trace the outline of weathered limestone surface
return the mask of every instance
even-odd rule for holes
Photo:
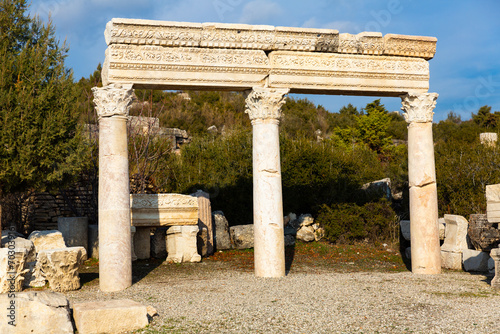
[[[24,334],[28,333],[39,334],[73,334],[73,327],[70,315],[69,302],[64,295],[59,293],[46,291],[31,291],[29,292],[20,292],[15,294],[15,299],[9,298],[8,294],[0,294],[0,308],[5,311],[4,315],[0,318],[0,333],[5,334]],[[15,312],[9,311],[13,299],[14,301]],[[15,327],[9,324],[10,321],[14,321]]]
[[[22,291],[23,284],[26,274],[30,271],[26,267],[26,259],[29,251],[23,248],[0,248],[0,294],[14,291]]]
[[[192,195],[198,198],[198,226],[201,234],[204,228],[206,231],[206,241],[200,255],[204,256],[208,256],[214,254],[214,231],[212,219],[212,214],[210,200],[210,196],[208,193],[201,190],[199,190]]]
[[[127,133],[127,119],[133,96],[133,92],[130,85],[123,88],[119,86],[112,85],[101,88],[93,87],[94,101],[99,119],[99,194],[98,202],[99,218],[99,281],[101,291],[110,292],[123,290],[132,284],[131,242],[130,229],[131,225]]]
[[[74,247],[79,246],[83,247],[88,251],[88,217],[58,217],[58,230],[62,233],[65,243],[67,247]]]
[[[76,328],[79,334],[110,333],[119,333],[133,331],[146,327],[148,325],[147,310],[146,306],[128,299],[120,300],[112,300],[96,302],[73,303],[73,315],[75,322]]]
[[[66,247],[63,236],[61,232],[57,230],[48,230],[46,231],[35,231],[31,233],[28,239],[32,241],[35,247],[36,253],[39,253],[40,251],[52,249],[57,249]]]
[[[215,249],[219,250],[232,249],[230,238],[229,231],[229,224],[222,211],[214,211],[212,214],[215,227],[215,232],[214,236],[215,244]]]
[[[180,263],[185,262],[201,262],[201,256],[197,252],[197,240],[198,226],[170,226],[167,231],[167,250],[168,256],[166,260],[168,262]]]
[[[487,212],[487,218],[489,223],[500,223],[500,184],[496,184],[492,185],[487,185],[486,188]]]
[[[432,133],[432,124],[433,112],[438,94],[432,93],[418,94],[410,93],[402,97],[402,108],[405,112],[404,116],[408,124],[408,169],[410,192],[410,227],[412,272],[420,274],[437,274],[441,272],[441,257],[439,236],[437,194],[434,155],[434,147]]]
[[[496,289],[500,289],[500,248],[496,248],[491,250],[490,255],[494,261],[495,263],[495,275],[491,282],[491,286]]]
[[[185,87],[236,89],[245,90],[256,86],[274,88],[286,88],[294,92],[342,94],[374,94],[396,96],[412,91],[424,93],[428,90],[429,71],[427,61],[435,55],[437,39],[430,37],[411,36],[365,32],[356,35],[339,34],[337,30],[210,23],[205,24],[124,19],[114,19],[107,24],[105,35],[108,47],[103,68],[103,84],[133,82],[139,87],[156,87],[181,89]]]
[[[445,215],[444,218],[446,222],[446,229],[444,242],[441,248],[442,268],[461,270],[462,268],[463,257],[462,255],[463,251],[468,249],[467,236],[468,222],[464,217],[456,215]]]
[[[246,100],[247,107],[246,112],[249,116],[253,126],[253,199],[254,221],[254,251],[255,275],[259,277],[285,277],[284,232],[281,175],[279,139],[279,120],[281,116],[281,108],[285,101],[285,96],[289,89],[267,89],[255,87],[249,94]]]
[[[9,248],[7,247],[16,248],[23,248],[28,251],[26,261],[28,262],[35,261],[36,257],[36,251],[33,242],[23,237],[16,236],[15,234],[11,234],[10,236],[8,235],[3,236],[1,242],[1,247]]]
[[[149,227],[137,227],[136,232],[134,236],[134,240],[135,252],[138,259],[146,259],[150,258],[151,240],[151,233]]]
[[[83,262],[87,258],[85,248],[81,247],[67,247],[69,248],[47,250],[41,251],[37,256],[37,263],[41,268],[52,290],[61,292],[75,290],[80,288],[80,281],[78,271],[79,267]]]
[[[472,272],[488,272],[488,262],[491,256],[487,252],[483,252],[469,249],[464,249],[462,252],[463,267],[465,271]]]
[[[239,225],[230,227],[230,235],[232,243],[236,249],[245,249],[254,247],[254,227],[252,223],[248,225]]]
[[[193,196],[178,194],[130,194],[131,206],[131,215],[132,225],[139,227],[171,226],[190,225],[198,225],[198,199]]]

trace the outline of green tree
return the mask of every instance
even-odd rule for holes
[[[358,116],[358,123],[359,135],[363,142],[367,144],[370,148],[378,153],[381,153],[389,147],[391,143],[391,137],[388,133],[388,130],[391,119],[385,107],[380,102],[380,98],[366,105],[364,109],[364,115]]]
[[[26,0],[0,0],[0,192],[5,193],[55,189],[65,181],[69,181],[81,165],[84,147],[80,145],[78,115],[75,107],[76,91],[71,72],[64,67],[64,59],[68,50],[64,43],[61,47],[55,36],[55,29],[51,22],[44,25],[38,17],[30,17],[27,12],[29,7]]]

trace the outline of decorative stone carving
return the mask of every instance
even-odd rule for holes
[[[354,92],[358,95],[373,93],[383,96],[398,96],[409,91],[427,93],[429,86],[429,63],[423,59],[403,57],[382,57],[374,55],[356,55],[308,52],[274,51],[269,54],[270,66],[269,87],[276,88],[289,88],[293,92],[309,92],[331,94],[341,94],[345,92]]]
[[[401,109],[405,112],[404,115],[406,122],[410,124],[415,122],[418,123],[423,123],[432,122],[434,113],[433,111],[436,105],[436,101],[438,97],[438,93],[423,93],[419,94],[415,93],[409,93],[401,97],[402,101],[402,107]]]
[[[287,101],[285,96],[290,91],[287,89],[273,89],[254,87],[252,91],[248,95],[246,99],[246,109],[245,111],[249,116],[252,122],[257,119],[274,119],[279,120],[281,117],[281,107]]]
[[[201,256],[197,252],[197,240],[198,226],[171,226],[167,231],[167,248],[168,256],[166,260],[168,262],[180,263],[185,262],[201,262]]]
[[[413,36],[393,34],[388,34],[384,36],[384,55],[406,56],[411,57],[420,57],[428,60],[433,58],[436,51],[437,38],[433,37]]]
[[[0,294],[3,293],[22,291],[23,283],[25,276],[29,271],[29,269],[25,269],[28,251],[23,248],[0,248]]]
[[[275,38],[275,29],[273,26],[257,25],[255,26],[243,24],[204,23],[201,44],[202,47],[217,48],[230,48],[253,49],[271,50],[274,48]]]
[[[94,102],[96,106],[96,110],[99,118],[103,117],[120,116],[128,117],[134,94],[131,86],[123,88],[117,85],[112,84],[101,88],[95,87],[91,89],[94,95]]]
[[[86,252],[84,247],[71,247],[69,248],[45,250],[38,253],[37,260],[37,265],[40,265],[49,283],[52,290],[60,292],[75,290],[81,287],[78,272],[79,267],[86,258]]]
[[[492,288],[496,289],[500,289],[500,248],[496,248],[491,250],[490,255],[494,261],[495,265],[495,275],[491,282],[491,284]]]
[[[489,223],[500,223],[500,184],[496,184],[492,185],[487,185],[486,188],[487,212],[487,218]]]
[[[40,251],[46,250],[64,248],[66,247],[63,236],[61,232],[57,230],[48,230],[44,231],[33,231],[30,235],[28,239],[32,241],[35,247],[37,255]]]
[[[179,194],[130,194],[131,212],[131,217],[132,225],[138,227],[170,226],[177,225],[198,225],[198,210],[199,206],[197,197]]]
[[[339,40],[338,30],[324,29],[298,28],[290,27],[276,27],[275,30],[276,37],[274,47],[277,50],[311,51],[328,52],[337,52]]]

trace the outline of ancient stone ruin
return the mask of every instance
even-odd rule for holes
[[[187,90],[192,89],[209,89],[243,91],[247,92],[247,111],[253,126],[253,160],[255,275],[263,277],[280,277],[285,275],[284,236],[279,148],[279,121],[286,94],[295,93],[363,95],[400,97],[408,126],[410,201],[411,210],[412,272],[435,275],[441,271],[437,208],[437,197],[432,130],[433,111],[438,94],[429,93],[429,60],[435,55],[437,38],[374,33],[342,34],[335,30],[205,23],[189,23],[120,19],[114,19],[107,24],[105,35],[108,46],[102,72],[103,87],[93,89],[99,121],[99,185],[100,289],[107,292],[123,290],[132,283],[129,184],[127,149],[127,123],[134,88]]]

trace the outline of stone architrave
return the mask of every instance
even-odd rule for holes
[[[167,249],[168,255],[166,262],[180,263],[185,262],[201,262],[201,257],[197,251],[197,243],[198,226],[171,226],[167,231]]]
[[[29,252],[23,248],[0,248],[0,294],[5,293],[22,291],[23,284],[25,277],[29,271],[26,267],[26,259]]]
[[[85,248],[88,253],[88,217],[58,217],[58,230],[62,233],[65,243],[67,247],[73,247],[80,246]]]
[[[65,248],[66,246],[63,236],[61,232],[57,230],[48,230],[44,231],[33,231],[30,235],[28,239],[32,241],[35,247],[36,253],[45,250],[54,249]]]
[[[134,243],[135,253],[138,259],[143,260],[141,259],[146,259],[150,258],[151,236],[150,227],[137,227],[136,232],[134,236]]]
[[[15,299],[11,298],[8,294],[0,294],[0,307],[6,313],[0,317],[0,333],[5,334],[19,334],[32,333],[55,334],[73,334],[74,332],[71,320],[69,302],[63,294],[49,291],[30,291],[28,292],[20,292],[15,294]],[[13,300],[15,301],[13,318],[11,318],[8,310],[12,305]],[[8,322],[14,321],[15,327]]]
[[[410,220],[411,256],[412,272],[419,274],[437,274],[441,272],[441,253],[439,237],[437,194],[432,126],[433,112],[438,94],[432,93],[409,93],[402,96],[402,110],[405,111],[404,117],[408,124],[408,171],[410,191]]]
[[[124,87],[109,85],[102,88],[93,87],[94,101],[99,120],[99,196],[98,200],[99,220],[99,282],[101,291],[106,292],[120,291],[132,285],[132,279],[131,243],[130,228],[131,223],[130,214],[130,205],[127,124],[128,116],[133,97],[131,85]]]
[[[132,194],[130,197],[131,205],[130,209],[131,213],[131,221],[133,226],[140,227],[175,226],[186,225],[198,225],[199,211],[198,199],[194,196],[178,194]]]
[[[121,300],[116,299],[104,301],[76,303],[73,304],[73,315],[75,322],[76,328],[79,334],[108,333],[118,333],[134,331],[148,326],[148,316],[147,307],[139,303],[129,299]]]
[[[214,211],[212,214],[213,221],[215,226],[214,241],[216,251],[217,250],[224,250],[232,248],[229,231],[229,224],[227,220],[222,211]]]
[[[206,228],[206,243],[202,249],[200,255],[204,256],[208,256],[214,254],[214,244],[212,214],[211,210],[210,197],[209,193],[199,190],[195,193],[191,195],[197,197],[198,201],[198,225],[200,233]]]
[[[491,286],[496,289],[500,289],[500,248],[496,248],[491,250],[490,255],[491,257],[494,261],[494,265],[495,275],[491,282]]]
[[[284,230],[279,139],[279,120],[281,116],[281,107],[286,102],[285,95],[290,91],[286,89],[271,89],[255,87],[249,94],[246,100],[246,112],[250,118],[253,130],[253,197],[254,219],[254,251],[255,275],[259,277],[285,277]]]

